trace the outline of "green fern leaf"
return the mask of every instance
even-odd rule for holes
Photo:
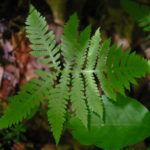
[[[101,86],[107,96],[113,99],[116,99],[117,92],[123,95],[125,95],[125,89],[129,89],[130,87],[130,83],[135,84],[136,84],[136,80],[135,79],[143,76],[147,73],[148,73],[149,68],[148,67],[148,62],[144,59],[134,53],[130,53],[130,51],[124,52],[123,53],[122,49],[114,45],[109,48],[107,47],[109,50],[107,56],[101,57],[101,59],[105,60],[105,64],[101,66],[101,62],[99,59],[98,65],[100,69],[99,71],[97,68],[97,75],[99,78],[101,82]],[[103,56],[103,50],[100,51],[100,56]],[[103,68],[101,67],[102,66],[103,66]]]
[[[60,82],[57,86],[50,91],[51,94],[48,96],[47,96],[49,103],[49,109],[47,113],[48,115],[48,119],[51,126],[51,130],[54,136],[56,143],[58,144],[62,131],[64,122],[65,122],[66,116],[65,117],[67,106],[67,105],[69,98],[69,90],[68,85],[70,80],[70,76],[69,76],[68,72],[64,72],[61,77]]]
[[[88,41],[90,37],[90,35],[91,29],[89,25],[83,32],[79,35],[78,30],[78,24],[79,24],[77,15],[75,14],[73,15],[72,15],[67,23],[64,28],[64,34],[62,35],[61,42],[62,42],[61,45],[61,49],[63,53],[64,57],[65,57],[67,62],[69,61],[70,62],[74,60],[74,56],[75,57],[82,54],[81,52],[84,52],[84,50],[88,45],[87,46],[88,42]]]
[[[78,73],[74,73],[72,83],[72,88],[70,93],[70,97],[72,104],[72,106],[75,111],[76,116],[79,118],[84,125],[86,128],[88,124],[88,109],[86,103],[86,98],[84,94],[84,85],[83,81],[84,82],[81,76],[82,75]]]
[[[98,90],[99,90],[96,84],[95,78],[94,77],[96,64],[97,64],[99,50],[100,48],[100,32],[98,28],[94,35],[91,39],[89,46],[87,57],[87,61],[86,68],[83,74],[85,78],[86,90],[87,104],[88,102],[89,109],[97,114],[101,117],[103,117],[103,107],[101,99],[99,95],[100,95]]]
[[[49,75],[47,75],[41,71],[40,72],[40,73],[46,75],[44,76],[46,77],[41,79],[43,80],[33,79],[28,83],[24,86],[22,88],[21,92],[18,93],[18,95],[8,98],[10,99],[10,104],[7,109],[3,116],[0,119],[0,129],[9,127],[10,126],[18,123],[27,117],[32,111],[35,107],[39,106],[40,102],[44,99],[45,95],[45,91],[50,91],[51,87],[51,80],[47,79],[51,76]]]
[[[77,30],[78,26],[78,19],[76,14],[74,14],[74,15],[70,17],[69,21],[67,23],[64,28],[64,34],[62,35],[61,42],[62,42],[61,44],[61,48],[66,62],[70,62],[74,59],[74,55],[79,51],[79,43],[77,41],[78,35],[77,31],[79,30]]]
[[[31,43],[30,48],[31,46],[31,50],[32,48],[31,54],[36,57],[39,57],[39,60],[40,62],[45,64],[50,67],[54,67],[55,69],[59,69],[59,63],[60,63],[58,59],[60,56],[59,47],[57,46],[56,45],[54,33],[52,31],[50,32],[48,31],[48,27],[44,17],[42,17],[40,13],[32,6],[30,8],[30,13],[31,13],[27,19],[26,24],[26,28],[27,36],[29,39]]]
[[[96,113],[99,117],[103,118],[103,108],[104,110],[102,100],[99,93],[98,88],[96,84],[96,82],[93,75],[91,74],[85,74],[84,77],[85,77],[86,87],[86,94],[88,106],[90,110],[90,111]]]
[[[124,52],[119,48],[114,45],[110,47],[110,39],[103,43],[100,40],[100,33],[99,28],[91,39],[90,38],[91,27],[89,26],[82,31],[80,35],[78,32],[78,20],[77,15],[73,15],[65,26],[64,29],[64,33],[61,39],[61,43],[57,47],[53,32],[49,32],[45,19],[35,8],[31,6],[30,11],[30,15],[28,16],[26,24],[27,34],[31,43],[31,47],[32,49],[31,54],[39,59],[41,63],[46,64],[49,68],[54,67],[54,72],[48,72],[37,70],[35,74],[39,75],[39,79],[34,79],[24,86],[18,94],[18,95],[11,98],[11,102],[6,112],[2,118],[0,118],[0,128],[4,128],[10,126],[19,122],[28,116],[31,112],[33,108],[39,106],[41,101],[48,100],[49,108],[47,112],[48,118],[56,143],[58,144],[60,137],[62,133],[64,124],[68,118],[66,114],[69,108],[70,112],[81,121],[86,128],[89,126],[89,115],[93,114],[102,119],[104,112],[103,104],[99,92],[99,82],[105,94],[111,98],[115,99],[118,93],[124,95],[125,89],[129,89],[130,83],[136,84],[135,79],[145,75],[150,70],[149,63],[133,53],[128,52]]]

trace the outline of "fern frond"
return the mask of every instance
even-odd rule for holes
[[[70,99],[72,103],[72,106],[75,111],[75,115],[81,120],[86,127],[87,127],[88,123],[88,111],[86,98],[84,92],[84,82],[82,76],[84,71],[84,69],[82,73],[82,69],[84,68],[87,60],[87,54],[90,38],[91,27],[89,26],[84,29],[79,36],[77,28],[78,27],[78,23],[77,16],[75,15],[73,15],[70,19],[66,25],[64,29],[64,33],[62,37],[62,50],[63,54],[66,59],[66,61],[73,62],[72,75],[72,86],[70,94]],[[75,25],[73,23],[74,21]]]
[[[88,45],[87,46],[88,42],[88,41],[90,37],[90,35],[91,29],[89,25],[83,32],[79,35],[78,30],[78,25],[79,23],[78,18],[76,14],[75,14],[71,16],[69,20],[64,27],[64,34],[62,35],[61,42],[62,42],[61,45],[61,49],[64,56],[67,62],[72,62],[76,56],[81,55],[81,53],[83,54],[85,49]]]
[[[7,109],[3,116],[0,119],[0,129],[9,127],[10,126],[18,123],[27,117],[35,107],[39,106],[40,102],[45,98],[45,95],[46,91],[50,91],[51,89],[51,83],[49,79],[46,79],[50,77],[49,75],[45,75],[45,76],[46,77],[41,79],[43,80],[33,79],[28,83],[24,86],[23,86],[21,90],[18,94],[18,95],[8,98],[10,99],[10,104]],[[40,71],[41,73],[43,72],[41,71]]]
[[[70,79],[69,73],[68,72],[64,72],[61,77],[60,82],[57,86],[50,91],[51,94],[48,96],[47,97],[47,98],[49,102],[49,109],[47,113],[48,115],[48,119],[51,126],[51,130],[54,136],[56,143],[58,144],[62,131],[64,122],[65,122],[66,117],[67,105],[69,98],[69,90],[68,86]]]
[[[82,75],[78,73],[74,73],[72,79],[73,77],[72,82],[72,86],[70,94],[70,97],[73,109],[75,110],[75,115],[76,113],[77,118],[79,118],[86,128],[88,124],[88,109],[86,103],[86,98],[84,94],[84,85],[83,81],[84,82],[81,76]]]
[[[87,50],[89,45],[90,39],[91,27],[89,26],[87,26],[81,33],[79,37],[78,43],[80,43],[80,50],[77,54],[76,52],[76,63],[78,67],[78,69],[80,69],[84,68],[86,62],[87,56]]]
[[[29,39],[31,43],[30,48],[31,46],[31,50],[32,48],[31,54],[36,57],[39,57],[39,61],[44,64],[45,64],[49,67],[54,67],[55,69],[59,69],[59,65],[60,63],[58,59],[60,56],[59,47],[57,46],[56,45],[54,33],[51,31],[50,33],[48,30],[48,26],[46,22],[44,17],[42,17],[40,13],[32,6],[30,8],[30,14],[27,19],[26,24],[26,28],[27,36]]]
[[[19,122],[28,116],[34,108],[35,107],[39,106],[41,101],[48,100],[49,108],[47,112],[48,118],[56,143],[58,143],[62,132],[65,121],[68,119],[66,114],[68,110],[68,106],[74,109],[70,111],[78,118],[79,118],[86,127],[88,126],[89,114],[93,112],[102,118],[103,116],[103,104],[99,92],[99,82],[105,94],[109,97],[115,99],[118,93],[123,95],[125,93],[125,89],[129,89],[131,83],[135,84],[136,80],[135,79],[145,75],[145,73],[150,72],[150,63],[135,54],[128,51],[124,52],[119,48],[114,45],[110,47],[110,40],[108,40],[102,44],[100,42],[100,33],[99,28],[90,40],[90,34],[91,30],[90,26],[86,27],[80,35],[78,32],[78,20],[76,15],[73,15],[65,26],[61,44],[57,46],[53,32],[48,32],[48,27],[45,20],[37,10],[31,6],[30,14],[27,19],[26,25],[27,35],[31,41],[32,55],[37,57],[40,61],[49,67],[53,67],[56,71],[48,73],[40,70],[36,71],[36,73],[40,79],[33,79],[21,89],[17,96],[10,98],[11,102],[6,112],[2,118],[0,118],[0,129],[10,126]],[[67,105],[71,103],[71,105]]]
[[[78,41],[80,45],[80,52],[84,51],[87,47],[88,45],[89,39],[90,41],[91,30],[91,26],[87,26],[80,34],[78,40]]]
[[[107,47],[109,50],[107,55],[103,55],[105,56],[100,58],[103,60],[106,60],[103,66],[104,67],[97,68],[97,75],[99,78],[101,82],[101,86],[107,96],[113,99],[116,99],[116,93],[119,93],[123,95],[125,94],[125,89],[129,89],[130,87],[130,83],[135,84],[136,84],[136,80],[134,79],[144,76],[147,72],[148,74],[148,62],[143,58],[142,58],[134,53],[130,53],[130,51],[124,52],[123,52],[121,48],[120,48],[115,45],[114,45],[109,48]],[[97,66],[101,66],[101,60],[98,61],[99,65]],[[103,50],[100,51],[100,56],[102,56]]]
[[[88,51],[87,58],[86,57],[87,61],[85,72],[84,70],[83,74],[85,79],[86,89],[86,96],[89,109],[94,112],[101,117],[103,117],[103,107],[101,99],[99,95],[100,95],[98,89],[98,88],[96,84],[95,77],[94,79],[95,70],[97,63],[98,59],[100,56],[98,55],[100,47],[100,31],[98,28],[94,36],[91,38]]]
[[[78,22],[79,22],[76,14],[72,15],[74,16],[71,16],[69,20],[64,27],[64,32],[61,38],[61,49],[63,54],[65,58],[65,61],[70,62],[74,59],[75,52],[76,54],[79,50],[79,43],[77,42],[78,32],[77,33],[78,29],[77,31],[78,26]]]

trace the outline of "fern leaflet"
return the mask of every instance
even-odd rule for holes
[[[65,121],[65,115],[67,107],[66,107],[68,99],[69,99],[69,90],[67,85],[69,84],[69,76],[68,72],[64,72],[64,73],[61,77],[60,82],[55,88],[51,90],[51,94],[47,97],[49,101],[49,109],[47,113],[48,115],[48,119],[51,126],[51,130],[54,136],[56,143],[58,144],[60,138],[61,132],[62,134],[63,125]]]
[[[32,111],[35,107],[39,106],[40,102],[43,100],[46,95],[46,91],[48,91],[48,93],[51,89],[51,85],[52,85],[50,78],[50,75],[42,72],[43,71],[36,71],[41,73],[39,74],[44,74],[44,78],[43,78],[40,80],[36,79],[32,79],[29,83],[22,87],[21,93],[20,91],[18,94],[18,95],[8,98],[10,99],[10,104],[7,109],[7,110],[4,115],[0,118],[0,128],[6,128],[14,124],[16,124],[18,123],[27,117]]]
[[[103,46],[101,50],[99,55],[101,56],[102,62],[99,59],[98,65],[100,69],[99,71],[97,68],[97,75],[101,82],[101,86],[107,96],[113,99],[116,99],[117,93],[119,93],[123,95],[125,95],[125,89],[129,89],[130,87],[130,83],[135,84],[136,84],[136,80],[134,79],[141,77],[145,75],[145,73],[148,73],[149,69],[148,62],[144,59],[134,53],[130,53],[129,49],[127,52],[123,52],[121,48],[120,48],[115,45],[114,45],[110,47],[107,47],[108,51],[106,55],[103,55],[103,48],[106,46]],[[107,41],[102,45],[107,45],[108,42]],[[105,60],[105,64],[104,61],[104,59]]]
[[[84,91],[84,86],[83,82],[84,82],[81,76],[81,74],[77,73],[76,72],[73,76],[72,83],[73,84],[72,87],[70,95],[71,95],[71,100],[73,107],[73,108],[75,111],[76,116],[80,119],[85,126],[86,128],[88,124],[88,109],[86,103],[86,98],[83,91]]]
[[[58,59],[60,56],[59,50],[59,46],[56,46],[55,37],[53,32],[52,31],[50,32],[48,31],[48,27],[44,17],[42,17],[38,11],[32,6],[31,5],[30,10],[31,15],[29,15],[28,19],[27,17],[26,26],[27,24],[26,28],[27,36],[30,40],[31,44],[30,46],[32,50],[31,53],[33,56],[38,57],[39,57],[39,61],[44,64],[45,64],[49,67],[54,67],[55,69],[59,69],[59,63]]]

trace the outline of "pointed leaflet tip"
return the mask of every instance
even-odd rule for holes
[[[67,23],[65,24],[64,29],[64,34],[65,36],[70,35],[73,37],[76,37],[77,35],[77,31],[79,23],[78,17],[76,13],[74,13],[69,19]]]
[[[30,4],[29,11],[30,14],[35,8],[32,4]]]

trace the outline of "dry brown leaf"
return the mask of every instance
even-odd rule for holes
[[[17,143],[19,144],[14,144],[13,146],[13,150],[26,150],[25,145],[21,143]]]
[[[3,76],[4,71],[3,67],[0,66],[0,86],[1,88],[1,84]]]

